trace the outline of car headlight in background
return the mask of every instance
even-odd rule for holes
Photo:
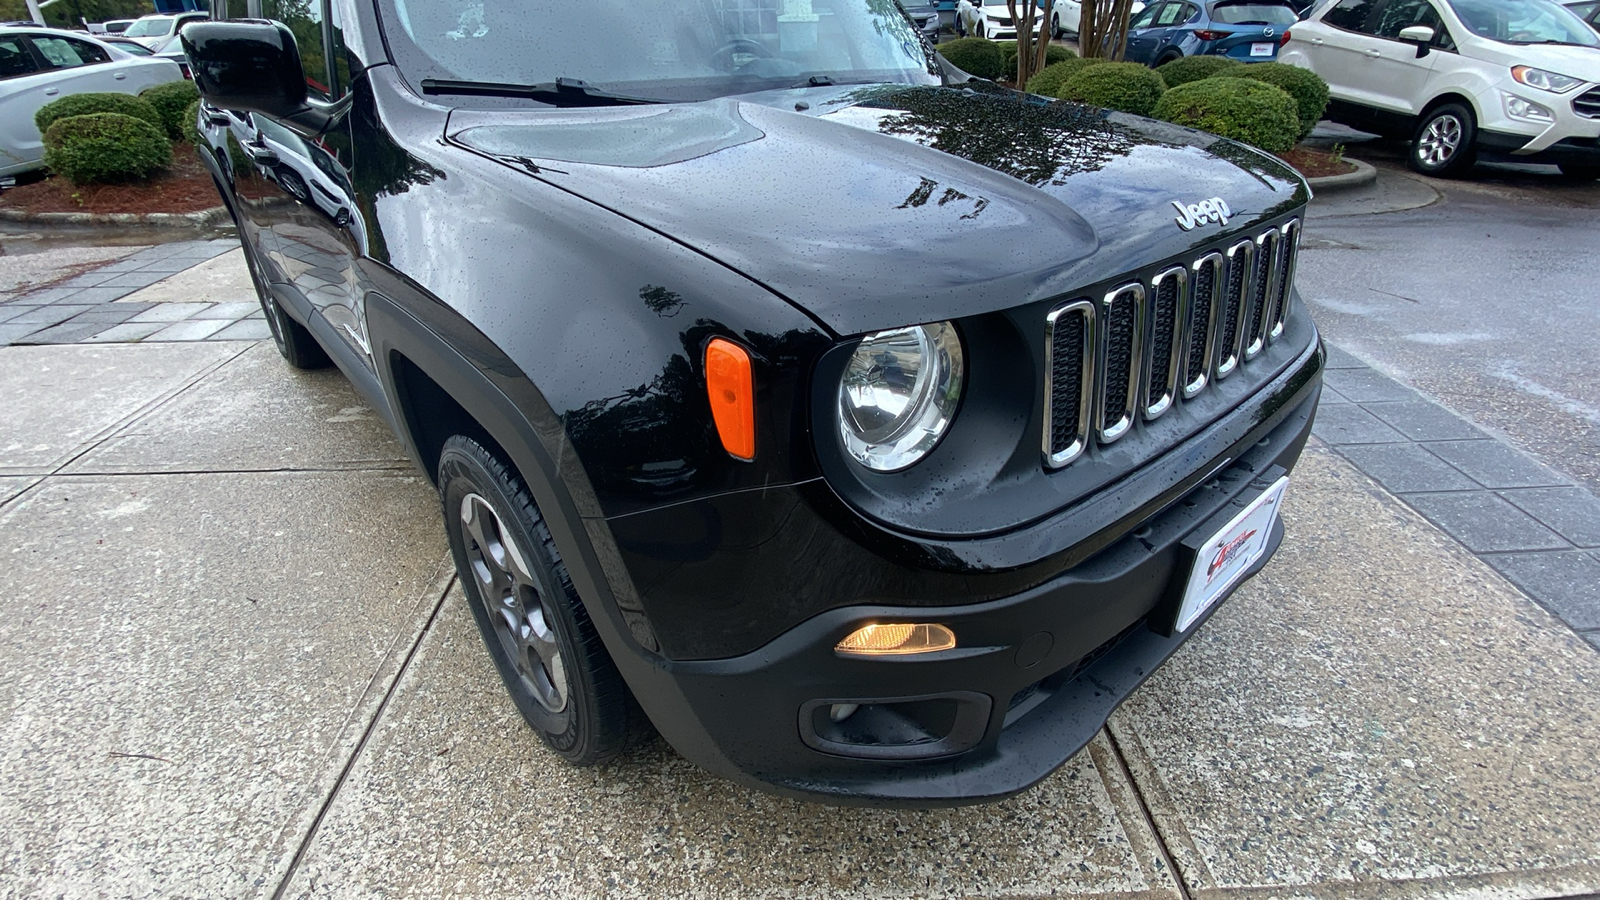
[[[898,471],[916,463],[933,449],[950,425],[958,404],[964,381],[964,360],[959,338],[952,323],[943,322],[872,333],[862,340],[844,369],[839,392],[840,432],[849,455],[868,468],[880,472]]]
[[[1518,65],[1511,68],[1513,79],[1520,83],[1538,89],[1555,93],[1564,93],[1583,83],[1582,79],[1575,78],[1524,65]]]

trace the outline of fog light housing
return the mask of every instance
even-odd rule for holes
[[[1505,98],[1506,110],[1508,115],[1512,117],[1544,122],[1553,121],[1553,115],[1546,107],[1512,94],[1506,93]]]
[[[837,643],[835,649],[840,655],[871,656],[910,655],[953,649],[957,644],[952,630],[943,625],[928,623],[872,623],[860,627]]]

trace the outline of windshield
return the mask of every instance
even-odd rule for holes
[[[1217,23],[1226,24],[1263,24],[1283,26],[1293,26],[1298,20],[1298,16],[1292,8],[1286,5],[1253,3],[1227,3],[1215,5],[1212,11],[1212,20]]]
[[[171,33],[173,26],[173,19],[169,17],[150,17],[138,20],[124,32],[124,36],[133,37],[165,36]]]
[[[916,29],[893,0],[597,0],[577,5],[555,5],[529,0],[385,0],[386,33],[401,69],[414,85],[424,78],[520,84],[548,84],[559,78],[583,80],[595,88],[646,98],[681,101],[818,83],[937,83],[937,71]]]
[[[1479,36],[1502,42],[1518,44],[1561,43],[1600,47],[1600,36],[1568,9],[1550,0],[1450,0],[1452,8],[1468,30]]]

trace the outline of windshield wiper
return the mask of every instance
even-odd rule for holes
[[[832,76],[824,74],[817,74],[809,77],[806,81],[790,85],[791,89],[813,87],[862,85],[877,83],[871,80],[845,81],[838,81]]]
[[[1558,45],[1569,46],[1592,47],[1596,45],[1553,39],[1545,39],[1536,41],[1511,41],[1507,43],[1525,46],[1532,45]]]
[[[523,98],[562,107],[586,107],[655,104],[666,101],[618,94],[593,87],[581,79],[558,77],[552,83],[522,84],[424,78],[419,85],[425,95],[455,95]]]

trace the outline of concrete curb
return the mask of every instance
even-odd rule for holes
[[[217,225],[228,220],[227,209],[221,205],[209,209],[191,213],[153,213],[143,214],[129,213],[111,214],[48,212],[34,213],[16,209],[0,208],[0,221],[16,222],[47,226],[105,226],[183,228],[202,228]]]
[[[1345,156],[1345,161],[1357,167],[1354,172],[1338,175],[1323,176],[1308,179],[1308,182],[1316,194],[1345,190],[1370,184],[1376,181],[1377,171],[1374,166]]]

